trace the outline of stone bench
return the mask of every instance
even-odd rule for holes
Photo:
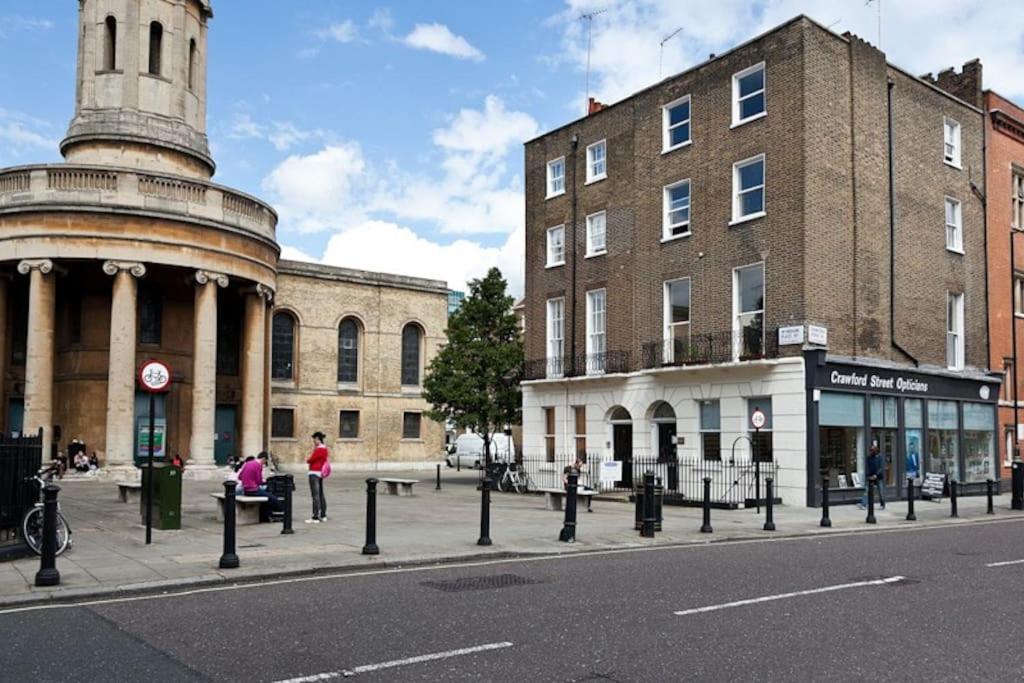
[[[534,490],[545,495],[545,508],[548,510],[559,511],[563,511],[563,503],[566,493],[565,488],[539,488]],[[592,498],[599,492],[592,490],[586,490],[577,488],[577,498],[585,498],[587,502],[587,511],[591,513]]]
[[[379,481],[384,484],[388,495],[409,496],[413,496],[413,487],[419,480],[392,478],[380,478]]]
[[[135,482],[121,481],[115,483],[118,487],[118,500],[124,503],[137,502],[141,500],[142,486],[141,482]]]
[[[268,502],[269,498],[264,496],[235,495],[235,514],[236,526],[260,524],[260,511],[261,505]],[[225,493],[210,493],[218,501],[217,510],[217,520],[222,522],[224,518]]]

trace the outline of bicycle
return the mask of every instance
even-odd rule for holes
[[[44,505],[42,501],[43,497],[43,489],[57,471],[59,467],[55,464],[43,468],[34,476],[26,479],[26,481],[33,481],[39,488],[40,492],[39,496],[40,500],[26,513],[22,521],[22,535],[26,543],[33,552],[38,555],[42,555]],[[57,530],[57,542],[56,555],[60,555],[72,545],[72,533],[69,525],[60,510],[60,506],[58,501],[56,526]]]
[[[500,491],[507,492],[525,493],[529,491],[531,487],[535,489],[535,485],[527,471],[514,463],[510,463],[506,469],[502,477],[497,484]]]

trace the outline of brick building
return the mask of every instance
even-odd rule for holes
[[[980,101],[966,101],[887,62],[883,53],[853,35],[839,36],[801,16],[727,52],[526,143],[526,381],[524,385],[524,448],[527,456],[553,461],[575,450],[628,463],[656,460],[671,489],[688,467],[748,455],[755,440],[758,459],[773,459],[779,467],[776,484],[786,502],[817,504],[823,475],[837,499],[860,496],[854,484],[865,478],[865,456],[876,441],[888,464],[885,483],[895,495],[907,471],[940,471],[977,486],[995,473],[994,434],[998,379],[989,375],[984,194],[984,118]],[[766,426],[755,435],[749,423],[755,409],[765,413]]]

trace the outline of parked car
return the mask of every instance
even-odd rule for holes
[[[485,462],[483,437],[475,434],[468,433],[458,436],[446,459],[446,464],[450,467],[482,468]],[[501,433],[491,435],[490,453],[492,462],[510,462],[514,460],[515,450],[514,442],[511,436]]]

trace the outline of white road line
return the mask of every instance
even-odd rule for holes
[[[1000,567],[1005,566],[1020,564],[1024,564],[1024,559],[1019,560],[1005,561],[989,563],[985,565],[988,568]]]
[[[323,673],[277,681],[276,683],[310,683],[344,677],[351,677],[362,673],[366,673],[423,662],[433,661],[511,647],[513,643],[505,641],[436,653],[422,655],[373,664],[364,665],[341,671]]]
[[[899,575],[882,579],[848,583],[801,591],[773,595],[690,609],[676,612],[673,614],[680,616],[717,611],[737,607],[797,597],[862,587],[884,585],[901,581],[905,578]]]

